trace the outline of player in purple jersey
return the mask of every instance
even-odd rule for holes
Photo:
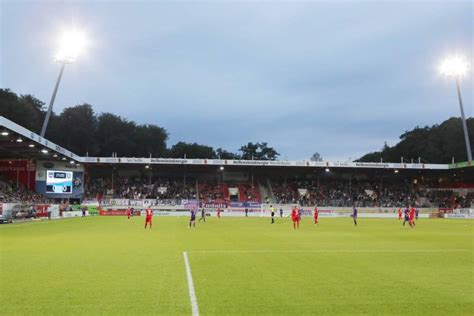
[[[201,220],[205,222],[206,220],[205,215],[206,217],[205,210],[203,207],[201,210],[201,216],[199,220],[200,223]]]
[[[358,212],[356,206],[355,208],[355,204],[353,204],[353,211],[351,217],[353,217],[354,225],[357,226],[357,220]]]
[[[408,222],[409,222],[409,210],[408,206],[407,206],[404,211],[404,217],[403,226],[405,226],[405,223]]]
[[[196,210],[195,209],[191,209],[191,214],[189,215],[191,215],[189,223],[189,227],[187,228],[191,228],[191,226],[195,228],[196,212]]]

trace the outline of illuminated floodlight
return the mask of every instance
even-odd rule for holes
[[[224,170],[224,166],[220,166],[219,170],[220,169],[222,172]]]
[[[5,130],[1,132],[1,135],[4,136],[8,136],[9,134],[9,132]]]
[[[394,173],[399,173],[399,170],[394,170]]]
[[[20,137],[15,141],[19,143],[23,142],[22,138]]]
[[[325,172],[330,172],[330,170],[331,169],[327,168],[326,167]]]
[[[30,148],[34,148],[36,146],[34,144],[30,144],[28,145]]]
[[[440,63],[439,69],[440,73],[448,77],[462,77],[467,74],[470,66],[468,61],[465,57],[456,55],[447,58]]]
[[[73,160],[70,161],[71,164],[75,164],[75,161]]]
[[[59,49],[54,59],[58,62],[65,63],[69,64],[74,62],[77,58],[84,50],[87,44],[87,40],[85,35],[83,32],[76,30],[69,31],[62,32],[60,39],[59,44]]]
[[[472,161],[472,153],[467,125],[464,110],[461,93],[461,87],[460,82],[462,77],[468,73],[470,67],[470,63],[466,58],[462,56],[457,55],[448,58],[444,60],[441,64],[439,68],[440,73],[448,77],[454,78],[456,83],[456,87],[461,115],[462,121],[463,130],[468,161]]]
[[[44,149],[43,149],[40,151],[44,154],[47,154],[48,152],[48,150]]]

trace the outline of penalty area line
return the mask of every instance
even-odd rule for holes
[[[188,257],[188,253],[185,251],[183,254],[186,271],[188,286],[190,302],[191,302],[192,315],[195,316],[199,316],[199,310],[197,302],[197,298],[195,293],[194,284],[193,282],[191,270]]]

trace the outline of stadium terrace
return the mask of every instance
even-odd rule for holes
[[[345,212],[355,203],[368,213],[393,213],[395,209],[413,205],[419,207],[423,213],[443,212],[469,208],[474,194],[474,181],[470,163],[462,164],[389,163],[381,162],[366,163],[358,162],[272,161],[135,157],[82,157],[0,116],[0,127],[3,131],[0,141],[0,170],[3,175],[2,202],[50,203],[61,203],[67,205],[66,210],[78,209],[83,203],[94,209],[115,210],[133,206],[139,210],[149,206],[159,210],[185,211],[190,200],[210,211],[220,208],[242,215],[244,211],[261,214],[273,204],[288,215],[293,205],[310,208],[316,205],[328,212]]]

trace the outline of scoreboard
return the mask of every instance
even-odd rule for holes
[[[63,194],[71,194],[73,185],[73,172],[67,171],[47,170],[46,181],[46,188],[45,193]]]

